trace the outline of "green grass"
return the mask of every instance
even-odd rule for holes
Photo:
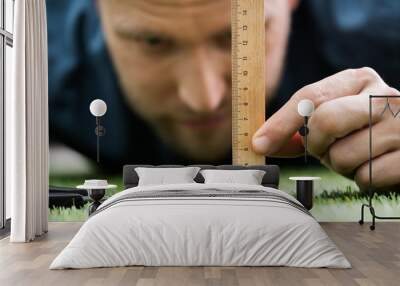
[[[367,198],[363,196],[356,198],[358,197],[343,196],[345,197],[331,198],[317,197],[314,202],[314,207],[310,212],[320,221],[358,221],[360,218],[360,211],[362,203],[367,203]],[[377,215],[384,216],[400,216],[400,196],[393,194],[388,196],[384,195],[376,195],[373,200],[373,204]],[[371,216],[367,208],[365,211],[365,221],[371,221]]]
[[[88,218],[88,213],[87,209],[89,205],[90,204],[86,204],[84,208],[78,209],[74,206],[70,208],[59,207],[57,208],[50,208],[49,211],[49,220],[52,221],[84,221]]]
[[[323,167],[304,167],[292,168],[282,168],[281,173],[280,189],[293,195],[295,194],[295,182],[288,180],[292,176],[317,176],[323,179],[320,181],[316,181],[314,187],[315,197],[314,206],[311,212],[319,221],[358,221],[360,217],[360,210],[362,203],[367,203],[367,198],[366,194],[360,192],[357,186],[354,182],[335,173]],[[400,215],[400,195],[393,194],[387,195],[376,195],[373,200],[376,209],[376,213],[382,216],[396,216]],[[87,208],[90,204],[86,204],[84,208],[78,209],[74,207],[70,208],[54,208],[49,210],[49,221],[83,221],[87,219]],[[88,176],[70,176],[66,177],[56,176],[50,176],[50,185],[56,186],[73,187],[84,182],[85,179],[95,179],[99,176]],[[116,184],[119,188],[107,191],[106,196],[109,197],[123,189],[122,180],[122,176],[117,176],[103,176],[111,184]],[[370,220],[370,215],[366,212],[366,220]]]

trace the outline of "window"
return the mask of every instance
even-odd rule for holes
[[[5,126],[4,117],[5,99],[7,94],[11,92],[11,71],[13,63],[12,52],[13,42],[14,0],[0,0],[0,228],[4,229],[7,221],[10,217],[10,196],[5,190],[4,173],[4,156],[5,154],[4,145],[5,135],[4,137]]]

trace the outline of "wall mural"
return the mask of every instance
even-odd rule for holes
[[[245,157],[281,166],[279,189],[295,196],[302,178],[319,178],[313,182],[313,199],[311,212],[319,221],[359,221],[361,205],[369,203],[369,94],[399,94],[400,53],[400,38],[397,18],[392,16],[400,7],[388,9],[380,7],[380,13],[372,15],[366,2],[346,6],[340,1],[325,3],[315,0],[293,1],[265,12],[265,18],[245,8],[236,11],[240,21],[231,26],[231,0],[205,1],[192,9],[185,9],[185,0],[178,5],[158,5],[152,1],[117,1],[47,0],[49,64],[50,156],[50,220],[86,220],[91,202],[86,190],[75,188],[90,180],[102,180],[107,186],[117,185],[104,191],[106,198],[123,190],[122,169],[125,164],[181,164],[232,164],[232,150],[236,163]],[[373,115],[372,129],[377,144],[372,153],[374,172],[374,194],[371,200],[377,215],[393,217],[400,214],[400,141],[394,139],[399,128],[400,101],[392,98],[378,100],[373,104],[381,110]],[[106,103],[107,111],[101,118],[101,128],[108,133],[99,140],[99,130],[89,107],[96,98]],[[257,17],[266,28],[264,35],[254,33],[248,17]],[[307,99],[313,106],[311,114],[299,109],[299,102]],[[260,53],[259,43],[265,43],[265,53]],[[355,9],[360,17],[354,19],[351,9]],[[371,220],[370,212],[365,211],[365,220]]]

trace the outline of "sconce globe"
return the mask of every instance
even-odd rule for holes
[[[314,105],[312,101],[308,99],[302,99],[298,104],[298,112],[301,116],[306,117],[311,117],[311,116],[314,111]]]
[[[102,117],[107,111],[107,107],[106,103],[102,100],[98,99],[96,99],[92,101],[90,105],[90,111],[93,116],[98,117]]]

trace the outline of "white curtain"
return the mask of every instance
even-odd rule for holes
[[[15,5],[14,42],[14,50],[13,92],[6,99],[6,187],[11,189],[11,233],[10,242],[28,242],[47,232],[48,227],[48,111],[47,46],[47,30],[45,0],[16,0]]]

